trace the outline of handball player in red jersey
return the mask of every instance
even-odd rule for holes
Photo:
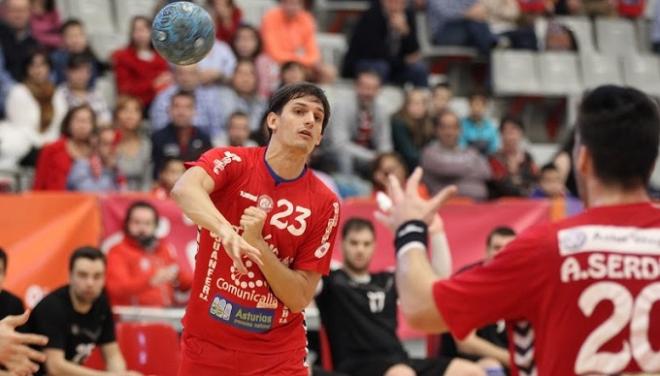
[[[427,203],[418,197],[417,188],[421,175],[419,168],[412,176],[403,190],[395,179],[391,179],[390,195],[393,202],[389,218],[396,231],[395,238],[397,257],[396,282],[402,311],[410,325],[428,332],[451,331],[454,336],[463,338],[476,328],[504,319],[508,321],[512,343],[510,347],[514,374],[548,376],[589,375],[656,374],[660,373],[660,206],[652,203],[647,193],[649,178],[658,154],[660,122],[657,104],[637,89],[604,85],[585,95],[580,106],[576,126],[576,144],[573,157],[580,195],[586,207],[583,213],[553,224],[538,226],[520,235],[490,262],[446,280],[439,280],[433,273],[426,256],[427,225],[443,202],[456,188],[447,188]]]
[[[264,119],[271,136],[267,147],[232,147],[212,149],[192,164],[174,187],[172,195],[185,214],[199,226],[195,273],[191,296],[183,321],[182,356],[180,375],[285,375],[306,376],[310,373],[305,362],[307,351],[303,310],[312,301],[319,278],[328,272],[339,216],[339,200],[306,166],[309,156],[321,140],[330,115],[329,104],[323,91],[312,84],[302,83],[283,87],[272,96]]]

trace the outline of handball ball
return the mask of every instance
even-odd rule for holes
[[[194,3],[183,1],[177,1],[169,4],[160,10],[153,21],[152,30],[152,43],[159,54],[172,63],[179,65],[189,65],[197,63],[204,58],[213,46],[215,38],[214,24],[209,14],[202,8]]]

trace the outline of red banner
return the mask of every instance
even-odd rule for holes
[[[96,246],[100,237],[101,227],[96,196],[89,195],[58,193],[31,193],[22,195],[0,195],[0,245],[8,252],[8,271],[4,287],[23,299],[26,305],[32,307],[47,293],[68,282],[68,264],[69,256],[75,248],[87,245]]]
[[[123,223],[126,211],[131,204],[138,200],[144,200],[155,206],[160,215],[160,219],[157,236],[162,239],[166,239],[173,245],[177,252],[181,266],[187,268],[192,272],[194,264],[194,257],[197,250],[196,238],[197,228],[181,211],[172,200],[160,200],[148,195],[109,195],[101,198],[100,203],[103,225],[103,236],[102,249],[106,252],[111,247],[121,241],[123,234]]]

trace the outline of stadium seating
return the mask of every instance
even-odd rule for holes
[[[318,46],[322,56],[322,60],[324,63],[333,65],[336,67],[340,67],[342,63],[345,54],[348,48],[346,38],[343,34],[323,33],[317,33],[316,37]]]
[[[432,44],[431,40],[432,40],[425,12],[416,12],[416,28],[417,38],[420,45],[420,49],[422,54],[426,59],[430,59],[442,57],[462,57],[475,58],[477,55],[476,49],[462,46],[437,46]]]
[[[580,54],[580,63],[584,89],[591,89],[604,84],[612,84],[619,85],[623,84],[623,79],[619,63],[618,58],[601,54],[593,53]]]
[[[599,18],[595,20],[595,25],[598,48],[601,53],[608,55],[616,55],[618,56],[637,53],[638,51],[636,35],[634,26],[631,21],[623,19]]]
[[[578,50],[582,53],[589,53],[595,51],[594,38],[591,21],[586,17],[564,16],[562,17],[557,17],[556,21],[566,26],[574,33],[578,46]]]
[[[157,323],[143,323],[121,322],[116,325],[117,339],[128,368],[149,375],[169,376],[177,374],[180,360],[179,338],[177,332],[170,325]]]
[[[111,34],[116,32],[114,23],[112,2],[107,0],[66,0],[66,4],[65,8],[67,13],[65,18],[69,17],[76,18],[83,20],[88,33],[93,34],[101,33],[106,34]]]
[[[496,94],[505,96],[512,95],[534,95],[540,93],[540,83],[538,79],[536,60],[536,54],[530,51],[497,50],[493,52],[492,65],[494,90]]]
[[[578,60],[576,54],[565,52],[545,52],[538,55],[538,64],[540,77],[541,91],[544,95],[559,95],[568,95],[580,93],[582,89],[581,79],[578,70]]]
[[[152,17],[158,0],[114,0],[114,6],[116,18],[116,25],[118,32],[124,35],[128,35],[130,27],[130,20],[135,16],[141,15],[142,16]]]
[[[623,72],[625,84],[639,89],[656,96],[660,95],[660,68],[657,57],[649,55],[628,55],[623,57]]]
[[[278,4],[273,0],[237,0],[236,5],[242,9],[243,21],[258,28],[264,15],[272,8]]]

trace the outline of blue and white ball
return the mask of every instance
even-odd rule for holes
[[[154,19],[152,26],[152,43],[159,54],[172,63],[179,65],[189,65],[197,63],[205,57],[213,46],[215,38],[214,22],[208,13],[201,7],[193,3],[184,1],[180,1],[169,4],[161,9]]]

